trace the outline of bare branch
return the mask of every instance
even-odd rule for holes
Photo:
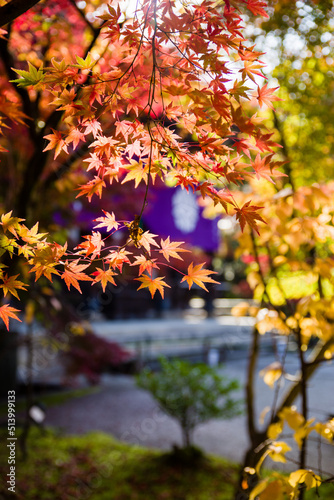
[[[12,0],[0,8],[0,27],[4,26],[12,22],[18,17],[27,11],[39,2],[41,0]]]

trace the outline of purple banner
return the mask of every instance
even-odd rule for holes
[[[171,240],[178,241],[183,241],[191,245],[199,247],[206,251],[212,252],[217,250],[219,242],[218,235],[217,219],[207,219],[202,216],[203,209],[198,204],[198,197],[191,190],[188,192],[179,186],[175,188],[161,187],[150,187],[150,198],[147,206],[144,212],[143,218],[150,231],[163,237],[171,236]]]

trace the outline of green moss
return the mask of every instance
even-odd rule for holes
[[[161,499],[184,500],[230,500],[233,496],[233,490],[236,477],[236,467],[221,459],[211,457],[195,461],[191,466],[185,466],[178,461],[173,462],[171,454],[167,455],[161,452],[123,444],[102,433],[91,433],[84,436],[61,436],[49,430],[44,433],[34,429],[31,433],[28,445],[29,457],[26,462],[19,461],[19,450],[17,450],[16,475],[16,485],[17,499],[34,500],[70,500],[74,499],[105,500],[157,500]],[[6,448],[1,446],[0,455],[0,464],[6,464]],[[0,488],[0,495],[6,493],[7,487],[3,479]],[[2,478],[6,477],[8,465],[0,468]]]
[[[8,473],[7,454],[6,446],[0,446],[0,498],[23,500],[180,500],[233,500],[238,467],[223,459],[204,456],[196,450],[190,450],[185,456],[185,451],[177,449],[168,453],[124,444],[101,432],[90,433],[84,436],[64,436],[50,430],[43,432],[37,429],[32,429],[28,442],[29,458],[24,463],[17,448],[16,475],[16,495],[9,495],[5,478]],[[334,496],[334,484],[327,484],[320,487],[318,493],[314,490],[307,492],[304,500],[331,500]],[[2,431],[1,442],[4,443],[7,436]]]

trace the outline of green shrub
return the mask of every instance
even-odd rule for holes
[[[238,380],[229,380],[217,373],[216,369],[210,367],[204,364],[192,364],[177,359],[170,361],[164,358],[160,358],[162,370],[156,374],[146,368],[137,378],[138,386],[151,392],[163,410],[178,421],[182,429],[183,445],[186,449],[192,445],[192,437],[194,429],[197,425],[210,419],[219,417],[230,418],[240,413],[240,402],[230,397],[230,393],[239,388]]]

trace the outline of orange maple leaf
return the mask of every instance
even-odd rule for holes
[[[16,312],[20,312],[19,310],[12,307],[7,304],[6,304],[0,307],[0,316],[1,318],[4,322],[6,326],[7,330],[9,330],[9,318],[12,318],[17,320],[21,322],[21,320],[17,317]]]
[[[105,244],[103,240],[102,241],[101,233],[97,231],[93,231],[91,235],[86,235],[82,237],[88,241],[85,241],[74,248],[77,249],[83,248],[83,251],[76,252],[79,254],[83,252],[87,252],[85,254],[86,257],[92,254],[92,259],[94,259],[100,255],[102,247],[106,245]]]
[[[113,276],[118,275],[110,269],[107,269],[106,271],[100,268],[96,268],[96,271],[91,275],[95,277],[94,282],[91,284],[93,285],[99,282],[100,282],[104,293],[106,288],[106,287],[108,283],[109,282],[116,286],[116,284],[113,278]]]
[[[48,150],[55,149],[55,151],[54,158],[55,160],[62,150],[68,153],[68,149],[67,146],[66,141],[63,137],[61,132],[53,129],[51,129],[53,133],[48,135],[44,136],[44,139],[48,139],[50,141],[48,145],[44,148],[43,152],[47,151]]]
[[[144,275],[140,277],[134,279],[143,282],[137,290],[148,287],[152,297],[153,298],[156,291],[158,290],[160,293],[162,298],[164,298],[164,288],[162,287],[166,287],[170,288],[170,286],[166,283],[163,280],[164,277],[158,277],[154,279],[147,275]]]
[[[205,290],[208,291],[203,282],[214,283],[220,283],[216,281],[209,277],[210,274],[217,274],[216,272],[207,270],[202,268],[205,263],[203,263],[193,266],[192,262],[188,267],[188,273],[182,278],[181,283],[187,281],[190,289],[193,284],[196,284]]]
[[[105,262],[111,265],[113,269],[118,268],[120,272],[122,272],[123,264],[126,263],[130,264],[130,261],[127,255],[132,255],[131,252],[126,251],[125,249],[122,249],[118,251],[111,251],[105,258]]]
[[[5,297],[8,292],[10,293],[18,299],[19,299],[19,297],[17,291],[18,289],[25,290],[26,290],[25,284],[22,282],[16,279],[18,275],[12,276],[8,276],[8,274],[5,274],[2,278],[3,282],[0,286],[3,290],[4,295]]]
[[[91,201],[93,195],[95,194],[99,196],[100,199],[102,195],[102,189],[107,186],[106,185],[104,181],[104,180],[97,176],[95,176],[93,180],[90,181],[86,184],[82,185],[78,188],[77,189],[81,191],[76,197],[77,198],[81,196],[86,195],[87,196],[89,201]]]
[[[93,279],[81,271],[87,268],[91,264],[78,264],[78,261],[74,261],[69,263],[66,260],[65,265],[65,270],[61,277],[65,282],[69,290],[71,285],[77,289],[81,294],[82,292],[79,285],[78,280],[85,281],[93,281]]]
[[[241,230],[243,231],[246,223],[252,228],[259,234],[258,227],[256,221],[260,221],[266,223],[260,215],[256,211],[261,209],[264,207],[254,206],[250,205],[251,200],[243,205],[243,207],[239,208],[235,208],[236,213],[236,217],[240,224]]]
[[[143,255],[139,255],[141,256],[135,256],[135,261],[131,264],[132,266],[137,265],[139,265],[139,275],[143,274],[143,272],[147,270],[151,276],[152,274],[152,269],[154,268],[159,269],[159,268],[155,263],[156,259],[148,259]]]
[[[160,242],[161,249],[158,253],[162,253],[165,259],[169,262],[169,258],[171,257],[176,258],[180,260],[184,260],[178,254],[178,253],[183,252],[189,252],[191,251],[181,248],[179,248],[180,245],[184,243],[185,242],[170,242],[170,237],[168,236],[165,240],[161,239],[161,244]]]
[[[262,107],[264,103],[266,105],[271,109],[274,110],[274,108],[272,104],[272,101],[278,101],[283,100],[278,97],[278,96],[274,95],[274,92],[280,87],[272,88],[267,89],[268,85],[268,84],[265,84],[261,89],[258,85],[258,90],[257,99],[259,103],[260,107]]]

